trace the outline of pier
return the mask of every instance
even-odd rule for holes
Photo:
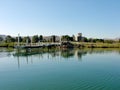
[[[23,43],[21,44],[19,39],[20,35],[19,33],[18,35],[18,40],[17,45],[14,45],[15,48],[37,48],[46,47],[57,46],[61,46],[61,41],[59,42],[50,42],[52,43],[46,42],[40,42],[40,41],[37,43],[32,43],[32,37],[31,39],[31,43],[28,43],[28,39],[27,38],[26,43]]]
[[[32,43],[34,44],[25,44],[15,45],[15,48],[39,48],[46,47],[57,46],[61,46],[61,43],[39,43],[41,44],[37,43]]]
[[[49,47],[47,48],[56,47],[69,48],[73,48],[73,44],[68,41],[62,41],[60,37],[60,41],[59,42],[55,42],[55,40],[54,40],[51,42],[40,42],[40,41],[36,43],[32,43],[32,37],[31,39],[31,43],[30,41],[29,43],[27,38],[26,43],[20,43],[19,36],[20,36],[18,33],[18,43],[15,45],[13,46],[16,48],[36,48]]]

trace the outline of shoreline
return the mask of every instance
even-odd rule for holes
[[[120,43],[98,43],[84,42],[70,42],[67,46],[67,44],[59,46],[51,46],[47,48],[59,48],[57,47],[62,48],[120,48]],[[15,44],[17,43],[2,43],[1,42],[0,47],[10,48],[8,47],[12,48],[15,48]]]

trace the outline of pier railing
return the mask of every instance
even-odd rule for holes
[[[60,46],[62,44],[60,43],[34,43],[30,44],[32,43],[27,44],[25,43],[20,43],[19,46],[17,44],[13,45],[18,48],[25,48],[30,47],[28,48],[37,47],[50,46]]]

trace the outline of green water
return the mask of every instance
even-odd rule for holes
[[[94,49],[74,50],[55,50],[47,51],[37,50],[33,51],[29,50],[30,51],[20,50],[21,51],[16,50],[1,48],[0,49],[0,90],[120,90],[120,50],[108,49]]]

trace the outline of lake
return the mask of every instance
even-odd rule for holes
[[[31,50],[18,50],[14,49],[0,48],[0,90],[119,90],[120,88],[120,50],[118,49],[75,49],[77,50],[72,49],[68,50],[48,50],[42,51],[41,49]]]

